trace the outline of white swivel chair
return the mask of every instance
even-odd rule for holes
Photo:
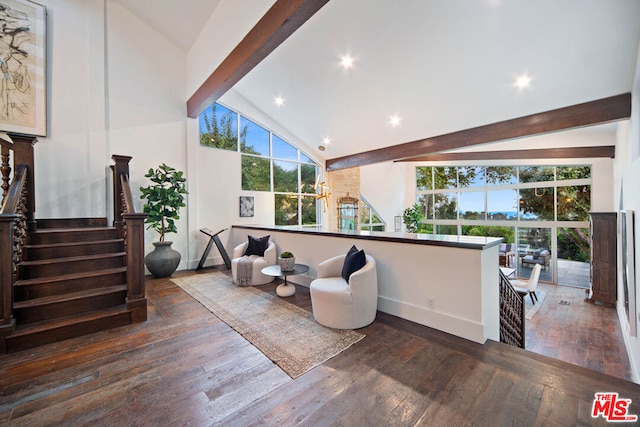
[[[269,241],[268,245],[263,257],[254,256],[256,257],[252,265],[251,280],[248,285],[253,286],[265,284],[272,282],[276,277],[262,274],[261,270],[265,267],[276,264],[276,246],[273,241]],[[231,264],[234,283],[238,284],[238,264],[243,256],[248,246],[248,241],[237,246],[233,251]]]
[[[345,255],[339,255],[324,261],[318,265],[318,278],[311,282],[310,287],[313,315],[317,322],[325,326],[336,329],[357,329],[368,325],[375,320],[377,309],[378,290],[376,264],[375,259],[367,254],[365,265],[350,276],[348,282],[341,276]]]
[[[528,282],[517,280],[510,280],[510,282],[516,291],[523,293],[525,293],[529,295],[533,304],[538,300],[537,296],[535,292],[538,284],[541,268],[541,264],[536,264],[533,268],[532,273]]]

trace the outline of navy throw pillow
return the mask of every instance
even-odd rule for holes
[[[250,256],[251,255],[264,256],[264,253],[268,246],[270,235],[265,236],[258,238],[248,235],[248,245],[244,255]]]
[[[357,250],[354,244],[346,254],[343,266],[342,272],[342,276],[348,283],[351,274],[357,271],[363,267],[366,263],[366,256],[364,250]]]

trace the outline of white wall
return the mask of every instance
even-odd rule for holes
[[[186,54],[115,1],[109,0],[107,4],[107,79],[108,107],[107,118],[110,153],[133,156],[130,166],[132,188],[141,212],[144,201],[138,198],[140,186],[151,183],[143,176],[150,168],[154,168],[163,163],[185,172],[189,179],[186,143],[186,106],[184,92],[186,73]],[[190,254],[188,244],[189,237],[188,208],[182,208],[181,219],[177,222],[178,234],[167,234],[166,240],[174,241],[173,248],[182,254],[180,269],[186,268]],[[145,237],[147,253],[153,250],[152,242],[157,241],[159,236],[154,230],[147,230]]]
[[[47,138],[40,138],[35,148],[36,166],[36,218],[77,217],[111,217],[111,154],[133,155],[131,170],[134,198],[139,194],[138,187],[148,183],[143,173],[163,162],[186,171],[186,108],[185,104],[186,54],[112,0],[51,0],[46,3],[48,15],[47,43],[49,123]],[[178,223],[179,235],[168,235],[177,243],[173,246],[184,254],[187,249],[188,225],[186,217]],[[146,238],[148,252],[154,247],[150,243],[158,238],[157,233],[148,230]],[[142,208],[143,201],[138,199],[138,208]]]
[[[631,120],[620,125],[618,131],[618,142],[616,148],[616,156],[614,170],[615,179],[614,210],[635,211],[635,263],[636,269],[635,282],[636,332],[636,336],[630,335],[630,323],[624,307],[622,271],[622,267],[620,252],[618,258],[618,303],[617,308],[635,383],[640,383],[640,340],[637,335],[640,334],[640,198],[640,133],[640,49],[639,47],[632,97],[632,111]]]
[[[387,162],[360,167],[360,193],[371,205],[386,223],[386,231],[394,231],[394,216],[401,216],[407,207],[406,201],[408,197],[405,190],[410,190],[415,200],[415,181],[411,187],[407,187],[407,176],[411,175],[414,165],[410,163],[400,163]]]
[[[47,137],[39,137],[35,149],[36,218],[104,216],[106,208],[105,179],[105,168],[107,156],[105,105],[106,99],[104,82],[105,74],[103,0],[50,0],[46,4],[48,14],[47,25],[47,68],[48,124]]]

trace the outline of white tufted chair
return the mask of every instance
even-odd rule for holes
[[[260,285],[272,282],[275,278],[275,277],[262,274],[261,271],[264,267],[276,264],[276,246],[274,242],[270,240],[266,249],[263,257],[259,257],[253,262],[250,286]],[[233,251],[233,254],[231,264],[234,283],[238,283],[238,263],[240,259],[244,254],[248,246],[248,242],[244,242],[236,247]]]
[[[350,276],[348,282],[341,276],[345,255],[339,255],[322,262],[318,266],[318,278],[312,281],[310,286],[313,314],[317,322],[325,326],[337,329],[354,329],[367,326],[376,319],[378,292],[376,264],[374,257],[366,255],[366,264]]]

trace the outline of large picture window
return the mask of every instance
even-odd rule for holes
[[[218,103],[214,103],[199,116],[200,136],[200,144],[203,146],[240,152],[241,170],[241,189],[245,191],[261,191],[274,193],[274,219],[276,225],[318,225],[320,204],[313,195],[316,191],[314,187],[321,173],[319,165],[296,147],[264,127],[244,116]]]
[[[424,218],[419,232],[428,233],[501,237],[506,244],[513,245],[512,254],[508,259],[513,260],[521,277],[527,277],[536,261],[544,263],[541,279],[560,283],[572,276],[568,264],[573,263],[586,263],[590,262],[588,231],[591,206],[591,165],[537,166],[523,165],[514,166],[416,166],[416,202],[420,205]]]

